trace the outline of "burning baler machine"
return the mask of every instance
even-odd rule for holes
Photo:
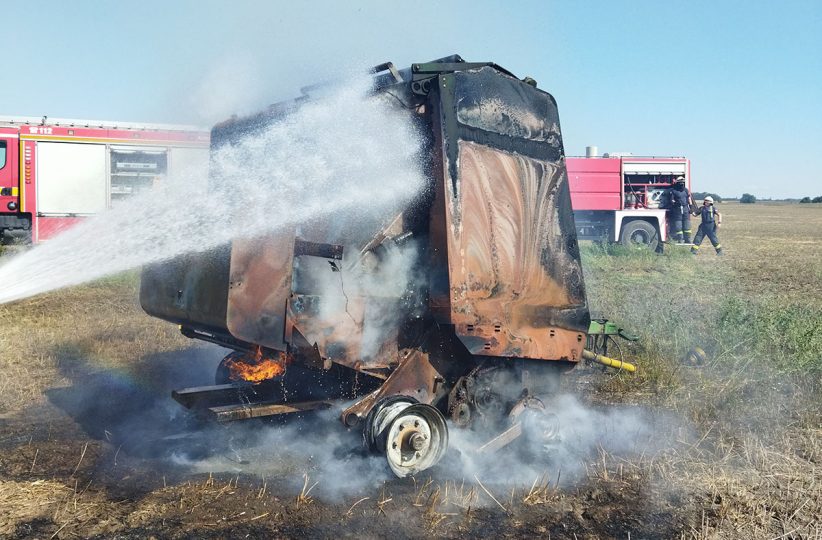
[[[306,411],[346,403],[340,419],[348,429],[361,429],[369,449],[385,454],[392,472],[402,477],[432,467],[447,450],[449,428],[487,429],[489,439],[477,451],[495,451],[523,435],[525,422],[536,422],[538,429],[526,431],[551,436],[556,418],[540,399],[555,390],[559,373],[594,355],[584,350],[590,321],[572,212],[556,101],[528,78],[521,80],[494,63],[467,63],[456,55],[398,71],[390,62],[374,68],[374,98],[382,97],[410,117],[424,137],[422,158],[427,188],[393,220],[357,245],[319,215],[315,223],[261,237],[239,239],[207,253],[187,255],[143,269],[140,302],[147,313],[179,325],[183,334],[234,349],[218,366],[215,385],[174,391],[176,401],[223,421]],[[375,273],[392,254],[413,249],[413,281],[394,294],[346,291],[346,272]],[[276,105],[254,116],[227,121],[212,129],[212,151],[253,136],[311,99],[308,95],[294,102]],[[322,272],[340,274],[336,289],[317,277]]]

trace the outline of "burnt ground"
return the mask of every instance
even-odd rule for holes
[[[592,450],[579,471],[564,473],[548,460],[543,474],[502,483],[492,465],[467,479],[454,452],[437,467],[415,479],[396,479],[385,473],[382,461],[361,455],[356,434],[333,439],[327,457],[300,455],[300,444],[261,449],[260,433],[295,429],[310,438],[312,429],[346,432],[340,424],[312,416],[284,424],[256,421],[251,429],[213,426],[190,417],[169,398],[168,381],[189,380],[190,385],[207,383],[205,370],[198,375],[193,363],[202,361],[202,348],[182,353],[154,355],[139,363],[144,381],[135,383],[118,371],[72,366],[72,385],[48,390],[46,401],[0,418],[0,505],[6,509],[0,525],[3,537],[164,538],[379,537],[443,537],[664,538],[695,535],[720,508],[711,492],[686,489],[669,489],[637,455],[611,455],[606,447]],[[564,385],[577,389],[596,384],[606,375],[589,368],[567,378]],[[268,453],[283,458],[261,472],[247,465]],[[353,475],[349,489],[345,474]],[[323,459],[336,461],[330,468]],[[607,403],[591,404],[604,409]]]

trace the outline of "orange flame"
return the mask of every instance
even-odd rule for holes
[[[229,371],[229,379],[233,381],[245,381],[257,384],[263,381],[271,379],[283,374],[285,372],[289,357],[287,353],[279,352],[275,358],[264,358],[263,352],[262,348],[258,346],[253,354],[246,355],[240,358],[227,360],[225,364]]]

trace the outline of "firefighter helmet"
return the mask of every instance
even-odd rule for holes
[[[685,179],[684,176],[680,176],[676,178],[675,183],[685,183]]]
[[[713,203],[714,201],[714,200],[711,196],[707,196],[704,198],[704,202]]]

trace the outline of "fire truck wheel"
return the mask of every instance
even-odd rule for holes
[[[392,421],[386,436],[386,456],[389,466],[396,476],[401,477],[410,476],[427,469],[439,462],[446,452],[448,444],[448,432],[446,422],[440,411],[431,405],[423,404],[415,404],[403,409]]]
[[[622,229],[620,237],[620,243],[624,246],[630,248],[644,248],[656,250],[659,244],[659,236],[654,226],[646,221],[639,220],[635,220],[626,224]]]

